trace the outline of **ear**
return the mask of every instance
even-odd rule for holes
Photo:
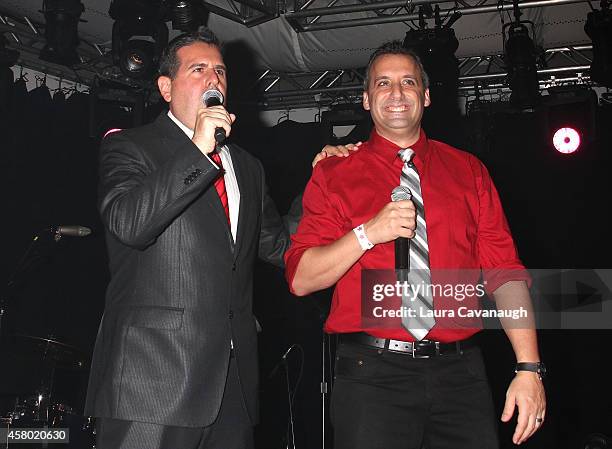
[[[366,110],[370,110],[369,99],[367,91],[364,91],[362,95],[362,104],[364,109]]]
[[[424,107],[426,107],[430,106],[431,102],[430,98],[430,94],[429,89],[427,89],[425,90],[424,101]]]
[[[160,76],[157,80],[157,84],[161,95],[168,104],[171,100],[171,87],[172,81],[170,77],[164,76]]]

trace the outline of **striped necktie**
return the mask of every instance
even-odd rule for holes
[[[408,272],[398,274],[400,282],[407,281],[411,284],[409,296],[402,296],[402,306],[415,311],[415,317],[402,315],[402,325],[418,341],[423,340],[435,323],[433,315],[433,297],[431,289],[431,277],[425,213],[421,188],[420,178],[412,160],[415,152],[409,148],[398,151],[398,155],[404,162],[400,178],[400,185],[407,187],[412,192],[412,200],[416,208],[417,214],[416,236],[411,239],[409,252],[410,268]]]
[[[224,180],[224,171],[219,152],[216,150],[210,154],[211,158],[220,169],[220,174],[216,179],[214,183],[216,189],[225,212],[228,222],[231,226],[229,211],[228,197]]]

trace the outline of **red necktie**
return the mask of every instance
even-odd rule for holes
[[[222,164],[220,154],[216,151],[211,152],[211,158],[220,169],[220,173],[214,183],[216,189],[223,207],[229,224],[231,225],[229,210],[228,198],[224,180],[224,170]]]

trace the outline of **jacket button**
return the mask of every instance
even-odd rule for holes
[[[229,318],[230,320],[233,319],[234,313],[231,309],[229,312]]]
[[[232,271],[236,271],[236,263],[233,263],[232,267]]]

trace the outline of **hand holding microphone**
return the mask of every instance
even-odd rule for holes
[[[403,194],[398,196],[395,192],[399,188],[395,188],[391,198],[391,202],[387,203],[373,218],[364,224],[366,234],[369,240],[374,244],[385,243],[401,238],[409,239],[415,236],[416,222],[416,211],[410,195]]]
[[[209,154],[219,145],[223,144],[224,140],[230,133],[232,125],[236,118],[235,114],[230,114],[223,105],[224,98],[222,93],[214,88],[205,92],[202,96],[202,103],[203,107],[198,110],[195,123],[193,141],[203,154]]]

